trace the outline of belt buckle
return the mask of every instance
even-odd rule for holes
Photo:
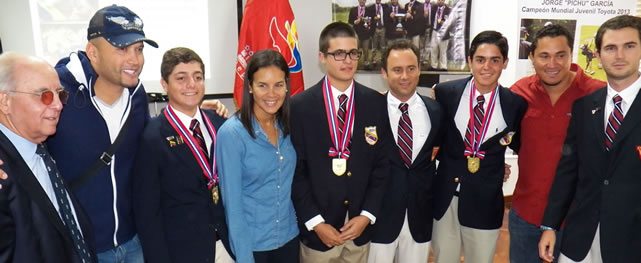
[[[110,165],[112,160],[112,156],[105,152],[103,152],[99,158],[105,165]]]

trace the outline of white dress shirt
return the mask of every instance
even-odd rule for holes
[[[408,114],[412,124],[412,143],[413,141],[412,150],[412,161],[414,161],[419,153],[429,134],[431,129],[431,120],[425,104],[418,94],[415,92],[406,102],[408,105]],[[396,143],[398,136],[398,126],[402,113],[399,107],[401,101],[388,92],[387,97],[388,113],[391,127]]]

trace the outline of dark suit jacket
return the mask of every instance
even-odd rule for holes
[[[389,23],[392,23],[392,19],[390,17],[390,9],[387,3],[381,3],[382,10],[382,14],[380,14],[380,19],[384,20],[383,21],[383,27],[384,29],[389,20]],[[373,4],[367,7],[367,9],[366,13],[367,13],[371,14],[372,20],[372,24],[371,29],[372,27],[372,33],[373,33],[377,26],[377,20],[373,19],[376,17],[376,4]]]
[[[58,213],[33,173],[8,138],[0,131],[0,158],[5,163],[0,167],[9,175],[8,179],[2,181],[2,188],[0,194],[0,262],[54,262],[65,263],[72,262],[76,263],[83,262],[75,252],[71,235],[60,218]],[[85,241],[90,248],[93,261],[96,262],[94,240],[89,221],[71,191],[68,191],[76,213]]]
[[[346,214],[350,219],[361,214],[362,209],[367,211],[376,217],[381,216],[381,202],[384,197],[386,179],[389,174],[388,147],[389,139],[387,119],[385,111],[386,101],[383,95],[354,81],[355,118],[350,147],[351,155],[347,163],[347,172],[341,176],[336,176],[332,171],[332,158],[327,155],[331,143],[324,104],[321,81],[310,88],[292,98],[291,109],[291,137],[298,159],[292,187],[292,197],[299,223],[301,240],[307,247],[324,252],[329,249],[320,240],[314,231],[308,231],[304,223],[318,215],[322,215],[326,222],[338,230],[344,225]],[[375,127],[379,140],[373,145],[368,144],[365,139],[365,127]],[[361,236],[353,241],[358,245],[362,245],[370,241],[371,224],[364,231]]]
[[[358,6],[356,6],[351,8],[349,13],[348,20],[348,24],[352,25],[358,36],[359,41],[366,40],[370,38],[372,34],[372,28],[374,27],[371,22],[372,21],[374,16],[371,12],[368,7],[365,7],[364,17],[371,17],[372,19],[367,25],[367,28],[362,18],[359,24],[355,24],[355,20],[358,19]]]
[[[542,224],[558,229],[565,218],[561,243],[561,252],[571,259],[578,261],[584,258],[589,250],[598,224],[600,223],[600,242],[603,262],[641,262],[641,165],[641,93],[637,94],[620,127],[610,152],[605,151],[604,119],[606,91],[604,87],[576,101],[574,105],[561,159],[557,168],[557,173],[551,189]]]
[[[405,27],[406,23],[404,19],[401,23],[402,26],[403,24],[403,31],[397,31],[397,28],[398,22],[395,18],[389,17],[392,12],[392,4],[388,5],[389,12],[385,16],[385,25],[386,30],[385,34],[387,39],[390,40],[401,38],[405,36],[407,28]],[[399,14],[403,14],[405,13],[405,9],[401,6],[399,4],[397,13]]]
[[[133,191],[135,219],[145,258],[149,262],[214,262],[216,232],[230,252],[222,200],[215,206],[201,169],[186,143],[170,146],[167,137],[179,138],[178,134],[169,123],[163,113],[149,122],[145,128],[134,169]],[[225,120],[209,111],[205,111],[206,115],[212,122],[216,130]]]
[[[503,115],[507,128],[490,138],[481,145],[480,150],[485,151],[485,158],[480,161],[480,170],[473,174],[467,170],[467,160],[464,154],[465,145],[462,136],[456,126],[455,117],[465,87],[470,78],[441,83],[436,86],[436,99],[442,107],[444,113],[442,129],[444,133],[438,156],[439,164],[436,176],[434,180],[434,194],[435,198],[434,213],[434,218],[440,221],[452,200],[459,180],[460,186],[458,213],[460,225],[477,229],[498,229],[501,225],[504,212],[504,207],[502,187],[503,183],[506,146],[500,145],[499,140],[512,130],[515,134],[509,147],[518,152],[520,123],[527,106],[526,102],[522,98],[503,87],[498,88],[499,98]]]
[[[406,23],[407,37],[412,37],[418,35],[423,35],[425,31],[425,25],[424,10],[423,2],[415,1],[410,11],[409,2],[405,4],[405,8],[406,12],[411,12],[412,19],[407,20],[406,18]]]
[[[451,11],[451,7],[450,7],[445,4],[444,5],[443,15],[441,21],[437,21],[436,18],[436,14],[438,11],[438,5],[435,5],[435,7],[433,11],[435,17],[434,18],[433,23],[437,25],[436,26],[435,30],[439,30],[442,26],[445,20],[448,18]]]
[[[397,238],[403,225],[406,211],[407,211],[409,228],[413,238],[416,242],[423,243],[431,240],[432,225],[433,219],[432,210],[432,181],[435,173],[436,163],[431,159],[433,147],[437,146],[442,114],[441,109],[437,102],[429,98],[420,96],[426,107],[429,115],[429,120],[421,120],[431,122],[431,129],[426,140],[416,158],[410,167],[406,167],[400,156],[398,147],[389,147],[391,168],[387,183],[387,189],[384,196],[382,208],[383,213],[378,217],[373,230],[372,242],[381,243],[391,243]],[[393,135],[389,121],[386,129],[390,129],[389,133]],[[396,141],[393,136],[388,140]]]

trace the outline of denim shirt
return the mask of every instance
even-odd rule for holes
[[[215,149],[223,203],[227,220],[232,251],[236,256],[238,262],[254,262],[253,251],[265,251],[277,249],[298,235],[298,229],[291,196],[291,188],[296,162],[296,154],[289,135],[285,138],[279,128],[278,146],[272,145],[256,120],[252,121],[255,139],[250,136],[237,115],[224,122],[218,132]]]

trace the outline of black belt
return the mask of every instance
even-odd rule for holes
[[[454,193],[455,194],[453,195],[458,197],[459,195],[459,191],[455,191]]]

